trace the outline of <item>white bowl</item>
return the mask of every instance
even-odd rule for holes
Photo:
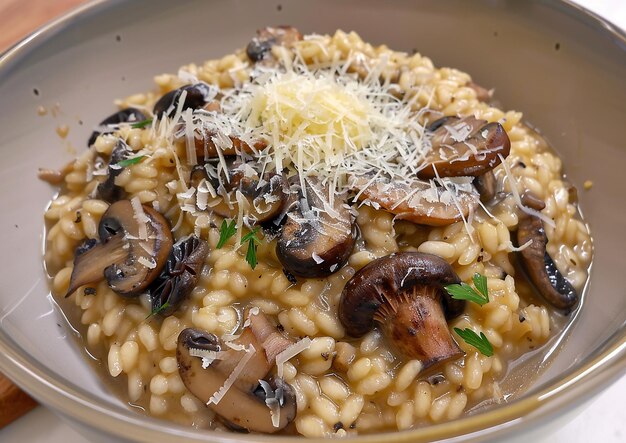
[[[181,441],[269,441],[269,437],[199,432],[134,413],[106,389],[87,362],[51,300],[41,261],[43,210],[55,191],[35,178],[38,166],[59,167],[83,148],[93,125],[114,110],[113,99],[151,88],[153,74],[176,71],[179,65],[219,56],[244,45],[256,29],[271,24],[291,24],[306,32],[332,32],[338,28],[358,31],[365,40],[408,51],[416,48],[440,66],[453,66],[470,73],[477,82],[496,89],[498,98],[508,107],[524,111],[525,118],[539,127],[563,156],[568,178],[581,189],[584,180],[594,180],[591,192],[580,192],[580,202],[595,239],[594,267],[583,307],[570,328],[568,339],[551,352],[552,363],[528,392],[497,408],[448,423],[414,431],[384,435],[386,442],[436,440],[461,435],[474,441],[504,437],[528,438],[559,416],[563,416],[606,387],[626,371],[626,290],[620,276],[626,269],[626,208],[622,178],[626,157],[623,128],[626,117],[626,35],[589,13],[566,2],[452,1],[388,1],[360,0],[301,2],[284,0],[255,2],[136,0],[92,3],[43,28],[0,57],[0,153],[0,195],[3,200],[0,268],[3,284],[0,293],[0,369],[41,402],[95,440],[161,441],[175,436]],[[62,141],[54,131],[62,124],[70,127],[68,138]],[[58,113],[38,116],[38,105],[52,110],[58,104]],[[380,435],[359,438],[363,441],[380,440]]]

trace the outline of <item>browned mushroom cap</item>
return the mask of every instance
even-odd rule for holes
[[[469,215],[478,205],[479,196],[474,193],[460,191],[456,197],[456,202],[451,198],[445,203],[446,198],[442,198],[445,192],[450,192],[438,186],[435,190],[437,194],[436,199],[427,196],[434,192],[429,185],[416,183],[411,187],[405,183],[375,181],[364,189],[360,188],[367,185],[369,181],[365,177],[354,181],[354,186],[362,191],[358,198],[362,200],[367,200],[379,205],[384,209],[396,215],[396,218],[410,221],[419,224],[433,226],[443,226],[452,224]],[[416,190],[417,186],[422,186],[421,192]]]
[[[565,279],[546,250],[547,239],[542,221],[538,217],[527,216],[520,219],[517,232],[517,240],[519,245],[523,245],[532,239],[530,245],[520,251],[521,261],[531,281],[543,297],[556,308],[568,311],[578,303],[578,294],[571,284]]]
[[[495,167],[500,163],[499,153],[502,157],[508,156],[510,149],[510,141],[503,127],[498,123],[491,123],[471,117],[460,118],[456,117],[445,117],[432,123],[428,129],[432,132],[431,144],[432,148],[429,154],[424,161],[426,166],[418,172],[418,176],[423,179],[435,178],[437,174],[441,177],[472,176],[478,176]]]
[[[160,117],[164,115],[171,117],[175,114],[180,102],[181,97],[185,91],[184,101],[182,105],[182,109],[197,109],[201,108],[212,101],[217,92],[206,83],[200,82],[195,84],[187,85],[169,92],[162,96],[154,105],[153,112],[156,116]]]
[[[169,225],[162,215],[150,207],[142,206],[143,215],[137,214],[129,200],[120,200],[109,207],[102,217],[99,226],[100,243],[81,253],[77,253],[74,260],[74,266],[67,295],[68,296],[81,286],[106,279],[110,287],[117,293],[124,296],[135,296],[142,292],[159,274],[165,265],[173,243]]]
[[[99,130],[93,131],[88,141],[88,147],[94,144],[97,138],[102,132],[101,128],[110,125],[116,125],[120,123],[127,123],[140,122],[146,120],[146,115],[136,108],[128,107],[117,112],[109,116],[99,123]]]
[[[119,139],[111,154],[109,161],[108,172],[106,180],[98,185],[96,189],[96,194],[98,198],[106,201],[112,203],[124,197],[125,193],[124,189],[116,185],[115,182],[116,177],[123,171],[123,167],[119,166],[119,162],[131,157],[132,151],[129,147],[123,140]]]
[[[208,202],[208,210],[226,218],[232,218],[237,217],[239,210],[239,203],[236,197],[236,192],[240,191],[246,201],[247,210],[244,212],[251,222],[265,222],[273,219],[279,215],[285,206],[287,199],[285,191],[286,183],[284,178],[281,174],[267,173],[263,176],[263,180],[259,180],[258,176],[246,177],[238,167],[238,161],[227,161],[229,180],[224,180],[223,186],[226,194],[218,196],[215,201]],[[209,178],[206,168],[202,165],[196,165],[192,170],[190,177],[190,185],[197,189],[203,181],[210,182],[214,188],[219,188],[219,183]]]
[[[474,185],[480,195],[481,202],[486,203],[490,201],[495,197],[497,189],[497,181],[495,175],[492,171],[488,171],[478,176],[472,181]]]
[[[276,27],[269,27],[261,29],[257,31],[257,36],[253,38],[247,46],[246,53],[252,62],[258,62],[269,57],[271,53],[272,46],[277,45],[281,45],[287,47],[292,47],[294,43],[302,39],[302,35],[296,28],[289,26],[280,26]]]
[[[222,388],[233,371],[246,355],[245,351],[239,351],[226,347],[216,336],[197,329],[185,329],[178,336],[177,357],[181,379],[190,392],[230,423],[250,431],[268,433],[273,433],[282,429],[295,418],[296,410],[295,396],[291,387],[282,380],[277,378],[266,379],[269,372],[274,365],[277,353],[285,349],[291,342],[284,338],[276,338],[275,334],[281,335],[262,314],[249,316],[251,326],[246,328],[236,343],[250,349],[251,345],[255,350],[251,357],[245,364],[235,381],[217,403],[210,400]],[[202,367],[202,359],[191,355],[190,349],[219,353],[206,369]],[[272,420],[272,411],[279,411],[279,419]],[[252,326],[256,320],[259,324]]]
[[[446,261],[435,255],[413,252],[405,252],[391,255],[374,260],[356,273],[347,283],[342,293],[339,308],[339,318],[349,335],[359,337],[368,332],[378,323],[386,336],[401,353],[411,358],[419,359],[425,369],[461,357],[463,353],[454,340],[449,331],[446,318],[452,318],[461,314],[465,306],[465,301],[452,299],[444,289],[445,285],[459,283],[460,280]]]
[[[329,202],[331,189],[327,186],[322,186],[317,180],[306,178],[305,183],[306,189],[304,193],[296,185],[298,196],[297,202],[291,206],[276,246],[276,254],[281,263],[288,272],[296,276],[311,278],[328,276],[340,269],[347,261],[354,245],[355,239],[355,232],[353,226],[353,217],[346,203],[346,194],[335,194],[332,206]]]

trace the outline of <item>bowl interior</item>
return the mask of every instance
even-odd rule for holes
[[[623,128],[626,117],[626,41],[602,29],[596,21],[564,3],[492,1],[409,1],[384,2],[364,0],[301,2],[284,0],[251,2],[138,0],[131,2],[114,1],[95,4],[79,16],[45,32],[0,64],[0,153],[0,195],[5,205],[1,218],[2,254],[0,264],[3,286],[0,292],[0,339],[45,367],[51,378],[82,389],[99,402],[118,408],[125,408],[101,383],[76,345],[60,314],[53,307],[41,262],[43,211],[55,191],[36,177],[37,167],[59,167],[84,149],[91,129],[114,110],[114,99],[153,88],[153,75],[177,70],[180,65],[218,57],[245,45],[256,29],[271,24],[292,24],[305,33],[331,33],[338,29],[357,31],[366,41],[409,52],[415,50],[430,57],[437,66],[452,66],[470,73],[476,82],[493,89],[505,108],[523,111],[526,120],[540,129],[562,155],[566,174],[579,190],[580,204],[591,229],[595,244],[594,266],[584,305],[570,331],[569,338],[560,345],[549,368],[538,379],[536,385],[550,382],[592,357],[601,345],[616,332],[623,339],[626,316],[626,291],[620,281],[626,265],[626,237],[622,231],[626,217],[622,178],[626,157]],[[64,140],[55,131],[63,124],[70,128]],[[587,180],[594,181],[591,190],[583,191],[582,183]],[[38,115],[40,105],[47,109],[47,115]]]

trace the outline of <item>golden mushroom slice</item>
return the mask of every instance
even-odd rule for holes
[[[440,186],[434,187],[425,182],[417,182],[410,184],[380,180],[369,183],[366,178],[355,179],[353,186],[361,191],[358,199],[365,201],[369,200],[370,204],[378,205],[385,210],[396,215],[396,219],[400,219],[423,225],[436,226],[443,226],[452,224],[465,218],[478,206],[479,196],[474,192],[459,191],[453,195],[454,190],[446,189]]]
[[[275,363],[277,355],[292,343],[281,335],[263,314],[249,315],[250,325],[230,347],[216,336],[198,329],[190,328],[183,330],[178,337],[177,358],[181,379],[190,392],[218,414],[229,425],[255,432],[274,433],[284,428],[295,418],[296,410],[295,395],[291,387],[280,378],[267,376]]]
[[[503,127],[498,123],[491,123],[471,117],[445,117],[434,122],[427,128],[431,135],[431,151],[424,161],[424,166],[417,174],[420,179],[431,179],[437,176],[442,177],[477,176],[481,175],[497,166],[500,162],[500,156],[507,157],[510,151],[510,141]]]
[[[147,288],[157,277],[165,265],[173,244],[172,234],[168,223],[162,215],[149,206],[134,204],[127,200],[121,200],[112,204],[103,215],[99,224],[98,231],[100,243],[93,239],[77,250],[67,296],[83,285],[95,283],[105,279],[111,288],[120,295],[129,297],[138,295]]]

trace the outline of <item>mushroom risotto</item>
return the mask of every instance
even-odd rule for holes
[[[81,335],[86,349],[129,404],[156,416],[200,428],[313,436],[342,436],[419,427],[454,419],[513,398],[546,363],[547,342],[558,340],[580,299],[593,253],[588,229],[577,213],[576,189],[563,178],[561,161],[541,135],[523,122],[521,113],[494,107],[491,93],[458,69],[435,68],[429,58],[365,44],[354,32],[303,36],[291,26],[261,29],[246,48],[216,60],[185,66],[175,75],[158,75],[156,91],[134,95],[118,102],[120,110],[102,121],[88,140],[86,149],[61,171],[41,170],[39,177],[61,187],[46,212],[45,260],[55,298]],[[510,375],[522,367],[531,368],[523,378]]]

